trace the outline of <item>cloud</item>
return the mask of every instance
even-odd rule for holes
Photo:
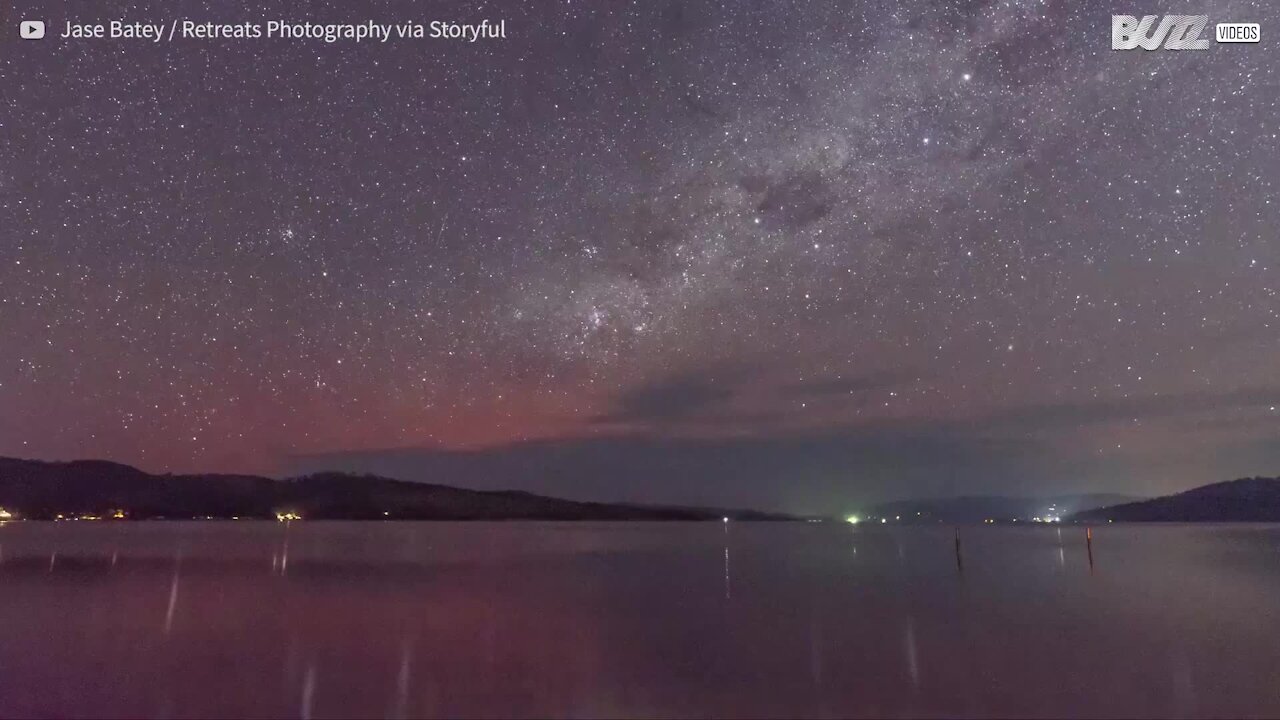
[[[738,437],[688,438],[637,433],[515,443],[477,450],[414,448],[343,452],[289,457],[285,471],[290,474],[327,470],[367,472],[404,479],[486,489],[516,489],[580,499],[762,508],[807,513],[840,513],[870,501],[966,493],[979,484],[984,489],[1021,491],[1029,475],[1027,468],[1047,450],[1034,441],[981,438],[925,428],[852,428]]]
[[[1241,389],[1222,393],[1200,392],[1174,393],[1099,400],[1093,402],[1027,405],[991,414],[977,420],[975,424],[994,430],[1016,428],[1037,430],[1097,424],[1138,419],[1153,419],[1230,410],[1237,410],[1280,405],[1280,388],[1261,387]]]
[[[701,369],[684,371],[629,388],[617,396],[611,410],[592,419],[592,424],[662,432],[695,425],[711,430],[759,430],[784,428],[787,417],[786,400],[799,398],[809,400],[828,399],[845,403],[863,401],[869,393],[907,385],[917,380],[918,376],[898,371],[881,371],[858,375],[832,375],[795,382],[776,381],[777,369],[744,362],[720,362]]]
[[[615,408],[610,412],[594,419],[598,423],[649,423],[681,421],[723,409],[733,398],[742,377],[742,369],[724,365],[673,375],[652,383],[639,385],[624,391],[617,399]]]
[[[1038,437],[1034,432],[1130,420],[1163,418],[1280,404],[1280,388],[1255,388],[1223,393],[1186,393],[1075,403],[1031,405],[962,420],[919,418],[885,419],[819,428],[794,427],[778,416],[753,412],[742,404],[745,393],[758,385],[742,367],[727,365],[708,370],[684,372],[623,392],[614,411],[600,417],[596,434],[552,440],[521,442],[480,449],[408,448],[326,453],[286,458],[286,474],[326,470],[369,472],[405,479],[487,489],[518,489],[579,499],[753,507],[805,513],[837,513],[885,500],[975,494],[1017,495],[1091,491],[1163,493],[1236,476],[1273,473],[1280,450],[1273,438],[1247,438],[1209,463],[1198,447],[1163,444],[1160,451],[1085,455],[1061,444],[1061,432]],[[766,386],[765,393],[834,397],[889,388],[914,380],[910,374],[886,372]],[[735,425],[746,432],[697,435],[688,429]],[[1175,423],[1156,431],[1176,436],[1186,430]]]
[[[863,375],[847,376],[843,375],[822,378],[791,384],[783,388],[784,392],[795,396],[816,397],[862,396],[870,392],[905,386],[919,380],[918,375],[903,372],[889,371],[881,371]]]

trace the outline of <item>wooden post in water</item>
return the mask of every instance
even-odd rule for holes
[[[963,572],[963,566],[961,550],[961,540],[958,526],[955,530],[955,534],[954,539],[956,559],[958,571]]]
[[[1094,561],[1092,551],[1092,536],[1091,527],[1086,527],[1086,542],[1089,565],[1091,574],[1092,574],[1094,567]]]

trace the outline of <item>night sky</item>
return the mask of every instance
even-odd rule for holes
[[[821,512],[872,500],[940,494],[1105,491],[1160,493],[1243,475],[1280,473],[1280,6],[1266,0],[1180,3],[773,0],[319,3],[262,5],[178,1],[149,3],[15,3],[0,15],[0,455],[49,459],[108,458],[153,471],[290,473],[333,467],[478,487],[512,487],[585,498],[714,503]],[[507,21],[507,40],[327,43],[317,40],[60,41],[65,20],[171,22],[174,17],[206,21]],[[1262,43],[1186,51],[1111,51],[1110,13],[1208,13],[1212,22],[1260,22]],[[46,19],[50,38],[18,40],[18,19]]]

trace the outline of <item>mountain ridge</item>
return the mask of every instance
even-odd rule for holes
[[[308,519],[387,520],[719,520],[724,517],[742,520],[795,520],[794,516],[750,510],[577,501],[512,490],[472,490],[441,484],[405,481],[372,475],[322,472],[281,480],[253,475],[217,474],[151,474],[125,464],[102,460],[45,461],[0,457],[0,507],[23,518],[40,519],[121,514],[131,519],[238,518],[272,519],[289,514]]]
[[[1089,510],[1075,514],[1070,519],[1080,521],[1163,522],[1280,522],[1280,478],[1250,477],[1202,485],[1182,492],[1141,501]]]

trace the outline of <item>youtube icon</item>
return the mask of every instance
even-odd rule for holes
[[[36,40],[44,38],[45,34],[45,23],[42,21],[22,21],[20,24],[20,37],[24,39],[29,39]]]

